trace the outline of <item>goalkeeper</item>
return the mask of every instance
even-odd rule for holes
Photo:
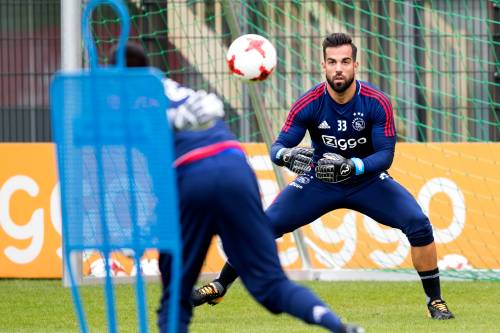
[[[429,220],[410,193],[385,172],[392,163],[396,140],[396,136],[391,103],[384,93],[367,82],[356,80],[355,75],[358,65],[356,58],[357,49],[349,35],[335,32],[323,40],[323,69],[327,80],[312,88],[295,102],[276,141],[271,148],[271,161],[301,175],[281,192],[266,212],[271,221],[275,237],[279,237],[313,221],[330,211],[340,208],[352,209],[368,216],[380,223],[401,230],[409,240],[413,264],[421,279],[426,298],[426,303],[429,316],[435,319],[449,319],[454,317],[441,295],[436,249]],[[237,278],[239,269],[226,263],[218,279],[194,291],[192,296],[194,305],[206,303],[217,304],[232,282]],[[294,147],[301,142],[307,130],[309,132],[314,150]]]
[[[165,79],[165,92],[171,103],[167,112],[169,120],[175,130],[176,167],[180,206],[182,241],[187,245],[183,249],[183,270],[182,277],[179,332],[186,332],[192,315],[191,291],[197,279],[213,235],[220,234],[225,251],[240,273],[244,284],[256,300],[273,313],[285,312],[312,324],[318,325],[336,333],[364,333],[363,329],[357,326],[343,324],[337,316],[309,290],[290,281],[285,275],[280,265],[270,223],[263,210],[255,176],[247,161],[242,148],[221,118],[224,114],[222,101],[212,94],[183,87],[173,80]],[[158,313],[158,325],[161,332],[166,332],[169,299],[170,257],[165,253],[160,253],[159,264],[162,277],[163,292]],[[130,43],[126,49],[127,66],[147,66],[148,62],[144,50]]]

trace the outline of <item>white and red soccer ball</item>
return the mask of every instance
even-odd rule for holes
[[[106,271],[105,262],[103,258],[99,258],[94,261],[90,264],[90,276],[97,277],[101,278],[106,276]],[[113,258],[109,258],[109,264],[110,268],[109,268],[111,276],[118,276],[116,277],[124,276],[128,276],[123,265],[119,260]]]
[[[441,270],[468,270],[473,269],[467,258],[461,255],[457,254],[446,254],[442,259],[438,261],[438,268]]]
[[[276,51],[272,43],[262,36],[255,34],[247,34],[239,37],[232,42],[226,55],[226,59],[230,72],[237,77],[246,81],[262,81],[268,78],[275,68],[277,63],[277,56]]]

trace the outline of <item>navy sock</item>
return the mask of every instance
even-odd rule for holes
[[[226,291],[230,285],[238,278],[238,274],[234,268],[228,263],[230,262],[226,262],[221,271],[219,276],[215,281],[219,282],[224,288]]]
[[[437,299],[441,299],[440,281],[439,274],[439,269],[437,268],[433,270],[418,272],[421,279],[424,291],[427,297],[427,303]]]

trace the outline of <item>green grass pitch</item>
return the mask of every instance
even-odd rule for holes
[[[363,325],[368,332],[454,332],[500,332],[500,282],[484,282],[480,281],[462,282],[443,281],[443,295],[456,315],[456,319],[442,322],[430,320],[426,316],[423,293],[419,282],[315,282],[300,282],[313,290],[342,317],[349,321]],[[0,332],[52,332],[78,332],[70,290],[62,287],[60,280],[20,280],[0,279]],[[236,283],[231,289],[223,302],[215,307],[203,306],[195,309],[193,320],[190,331],[196,333],[216,332],[221,333],[326,332],[322,329],[307,325],[287,315],[274,316],[266,311],[252,299],[240,283]],[[81,286],[90,332],[107,332],[103,297],[103,290],[101,286]],[[115,289],[117,302],[117,319],[120,324],[118,332],[137,332],[135,314],[135,297],[134,288],[129,285],[117,285]],[[149,283],[147,289],[151,332],[156,332],[155,321],[155,311],[160,295],[160,287],[158,283]]]

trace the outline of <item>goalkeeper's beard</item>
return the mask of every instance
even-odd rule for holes
[[[338,93],[342,93],[346,91],[353,83],[354,81],[354,75],[350,78],[346,78],[344,82],[344,83],[336,85],[333,79],[326,77],[326,79],[329,85],[334,91]]]

